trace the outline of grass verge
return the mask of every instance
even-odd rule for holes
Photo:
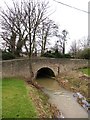
[[[48,96],[44,94],[41,90],[38,89],[34,86],[30,84],[29,84],[23,80],[22,80],[15,78],[4,78],[2,81],[2,117],[5,118],[56,118],[58,114],[58,110],[55,106],[50,104],[49,102],[48,104]]]
[[[18,79],[10,78],[6,78],[8,79],[3,79],[2,84],[2,117],[5,118],[35,118],[37,117],[37,113],[35,109],[35,106],[34,106],[32,101],[29,96],[25,85],[25,81]]]

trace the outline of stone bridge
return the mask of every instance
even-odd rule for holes
[[[83,67],[87,67],[88,66],[88,62],[87,60],[73,59],[60,59],[40,58],[41,59],[37,58],[39,59],[33,59],[31,60],[32,64],[32,69],[34,74],[34,78],[44,76],[49,76],[53,77],[59,74],[63,74],[62,73],[71,71],[71,70]],[[29,78],[30,76],[30,66],[29,68],[30,60],[28,59],[16,59],[12,60],[8,60],[0,62],[2,63],[2,77],[18,77],[16,76],[20,77]]]

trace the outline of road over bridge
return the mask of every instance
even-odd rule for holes
[[[53,59],[47,58],[49,59],[45,58],[36,58],[38,59],[33,59],[31,60],[32,64],[32,69],[34,74],[34,78],[36,77],[43,76],[47,75],[53,77],[59,74],[62,74],[64,72],[69,72],[71,70],[83,67],[87,67],[88,66],[88,62],[87,60],[75,59]],[[15,59],[13,60],[8,60],[0,62],[0,63],[2,66],[2,76],[5,77],[13,77],[18,76],[27,78],[30,77],[30,70],[29,66],[30,60],[28,59]]]

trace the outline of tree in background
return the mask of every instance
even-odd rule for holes
[[[63,54],[65,54],[65,44],[68,33],[66,30],[63,30],[62,33],[63,35],[62,40],[62,44]]]
[[[1,38],[4,40],[8,47],[8,51],[12,53],[17,57],[20,57],[21,52],[22,54],[23,49],[27,51],[26,52],[29,57],[29,64],[31,79],[31,81],[33,76],[32,63],[31,65],[32,61],[31,60],[33,52],[37,51],[36,40],[38,30],[42,23],[43,22],[45,21],[48,16],[48,2],[42,1],[42,2],[30,0],[28,1],[21,1],[21,3],[20,4],[16,2],[13,1],[13,6],[12,8],[7,5],[7,10],[2,10],[0,16],[1,14],[1,18],[0,22],[2,31],[0,34]],[[46,35],[45,38],[47,35],[46,33]]]
[[[65,50],[66,46],[65,44],[67,40],[68,31],[64,30],[63,29],[60,33],[59,27],[57,31],[56,37],[57,41],[56,39],[55,44],[52,48],[54,50],[58,49],[58,51],[64,55],[65,54]]]
[[[90,48],[85,48],[85,49],[81,51],[81,53],[80,58],[85,59],[90,59]]]
[[[22,52],[22,49],[24,41],[26,36],[25,35],[25,29],[23,25],[23,22],[25,18],[25,16],[23,12],[22,6],[22,2],[20,7],[19,4],[14,2],[13,3],[13,8],[11,8],[6,4],[7,5],[7,9],[6,11],[2,10],[1,13],[1,19],[0,23],[1,23],[2,32],[0,34],[1,38],[7,43],[8,51],[14,54],[14,55],[19,57],[21,52]]]
[[[6,3],[7,9],[8,10],[1,10],[1,15],[0,13],[1,18],[0,22],[2,31],[1,31],[0,35],[3,40],[5,44],[3,45],[7,45],[5,49],[6,49],[6,51],[10,52],[16,57],[20,57],[24,50],[29,57],[31,57],[35,52],[35,55],[40,47],[41,54],[45,54],[44,53],[47,47],[50,43],[51,41],[49,40],[53,40],[53,37],[56,37],[58,42],[59,47],[63,54],[65,54],[65,44],[68,32],[65,30],[63,30],[61,34],[59,31],[59,29],[58,25],[56,25],[54,21],[53,21],[48,18],[49,14],[48,9],[49,7],[48,2],[42,1],[42,2],[30,0],[28,1],[23,1],[20,3],[13,1],[13,7],[9,7]]]
[[[79,47],[80,49],[84,49],[90,47],[90,43],[88,37],[84,37],[80,39],[78,43],[79,43]]]
[[[48,2],[46,3],[42,1],[43,2],[38,2],[31,0],[27,1],[23,1],[19,4],[13,1],[13,6],[12,8],[7,5],[7,9],[6,11],[2,10],[1,13],[1,18],[0,25],[1,23],[2,32],[0,34],[1,38],[7,43],[8,51],[13,53],[15,56],[19,57],[23,50],[24,49],[29,56],[29,57],[32,56],[33,52],[37,51],[36,50],[36,39],[38,30],[42,22],[44,22],[48,15],[48,11],[47,13],[48,7]]]
[[[49,43],[50,39],[51,38],[55,36],[56,36],[58,30],[58,26],[54,23],[55,22],[49,19],[45,19],[47,20],[43,21],[39,29],[38,30],[38,41],[37,41],[40,47],[41,51],[41,55],[43,55],[45,53],[46,47],[48,44],[51,44]]]
[[[70,50],[70,55],[71,53],[72,57],[77,58],[77,54],[79,50],[78,44],[77,44],[76,40],[72,42]]]
[[[89,39],[84,37],[85,38],[80,39],[78,42],[74,41],[72,42],[70,52],[72,56],[72,57],[76,58],[85,59],[90,59],[90,50],[89,46],[90,48]]]

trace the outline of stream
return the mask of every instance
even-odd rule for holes
[[[78,104],[76,100],[73,96],[73,93],[69,91],[66,90],[60,86],[59,85],[57,81],[53,79],[49,78],[38,78],[40,79],[36,79],[37,83],[44,87],[43,91],[49,96],[49,101],[50,103],[55,105],[62,113],[65,119],[66,118],[88,118],[88,114],[86,110],[82,107],[81,107],[79,103]]]

